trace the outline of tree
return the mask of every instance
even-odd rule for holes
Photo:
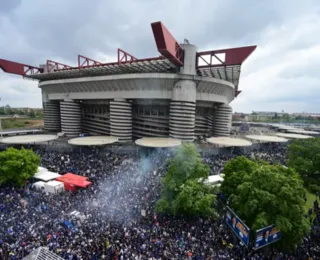
[[[183,144],[174,157],[169,162],[167,173],[163,180],[164,185],[162,190],[161,197],[157,203],[157,211],[163,213],[167,213],[175,215],[211,217],[215,215],[215,212],[212,206],[215,200],[215,195],[211,192],[210,188],[205,185],[204,182],[208,177],[210,171],[209,166],[203,163],[201,159],[200,154],[196,151],[196,147],[192,144]]]
[[[7,185],[7,184],[20,186],[24,185],[26,181],[36,173],[38,166],[40,162],[40,157],[31,150],[23,149],[20,150],[12,148],[8,148],[6,151],[0,152],[0,185]]]
[[[38,110],[38,112],[36,114],[37,118],[42,119],[43,119],[43,110],[41,109],[42,110]]]
[[[9,106],[11,105],[7,105],[4,107],[5,113],[5,115],[11,115],[12,111],[11,107]]]
[[[282,116],[282,118],[286,121],[290,121],[291,118],[289,114],[288,113],[284,113]]]
[[[36,118],[36,114],[34,110],[30,110],[30,112],[28,114],[29,117],[32,118]]]
[[[271,165],[266,162],[259,161],[251,161],[244,157],[237,157],[225,165],[224,172],[225,176],[224,181],[221,186],[221,191],[228,199],[232,208],[244,221],[251,230],[253,236],[256,230],[274,224],[281,232],[282,239],[277,244],[286,249],[292,249],[303,237],[310,229],[308,221],[304,216],[304,197],[305,191],[303,187],[303,183],[298,174],[291,168],[286,168],[281,165]]]
[[[314,138],[310,139],[300,140],[296,140],[289,145],[287,157],[288,157],[288,166],[293,168],[299,173],[303,176],[316,177],[320,175],[320,138]]]

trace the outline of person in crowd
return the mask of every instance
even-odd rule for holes
[[[196,259],[200,260],[215,259],[304,259],[320,257],[320,214],[318,202],[315,200],[313,212],[315,216],[312,225],[312,231],[297,248],[293,255],[284,254],[270,248],[267,256],[260,251],[250,252],[239,242],[235,244],[232,232],[226,225],[222,216],[214,221],[198,218],[193,219],[187,218],[157,215],[155,208],[156,202],[160,196],[162,184],[161,180],[166,172],[166,160],[172,156],[170,151],[161,151],[155,152],[145,158],[141,158],[138,153],[98,153],[94,150],[81,153],[38,150],[41,160],[41,165],[52,171],[63,173],[70,172],[88,177],[93,184],[86,189],[80,189],[75,192],[66,192],[59,194],[47,194],[42,190],[36,190],[31,183],[22,188],[0,187],[0,259],[21,259],[40,246],[44,246],[64,259],[75,260],[110,259]],[[271,147],[264,150],[257,150],[245,155],[251,158],[260,158],[272,163],[279,162],[285,164],[284,147]],[[202,158],[212,169],[210,174],[220,174],[225,163],[235,157],[237,153],[230,155],[207,155]]]

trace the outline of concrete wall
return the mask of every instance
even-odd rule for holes
[[[184,44],[184,65],[180,70],[180,74],[168,73],[148,73],[102,76],[70,79],[44,81],[40,82],[39,86],[42,90],[43,102],[48,103],[54,101],[60,101],[60,103],[66,105],[65,100],[73,101],[75,105],[81,102],[99,100],[110,101],[114,105],[116,100],[126,100],[128,105],[139,100],[162,100],[170,104],[169,131],[164,123],[163,130],[154,134],[162,135],[168,130],[171,137],[180,139],[184,141],[191,142],[195,139],[195,121],[196,103],[206,103],[212,106],[217,105],[228,105],[234,98],[235,89],[232,83],[222,80],[207,77],[197,76],[195,67],[196,55],[196,47],[188,44]],[[116,108],[111,108],[119,114],[116,114],[108,116],[108,121],[101,131],[101,119],[96,116],[87,115],[85,119],[82,123],[82,131],[87,127],[89,132],[96,131],[99,126],[99,134],[102,131],[117,136],[124,141],[128,141],[132,139],[132,111],[131,104],[129,110],[125,112],[118,110],[119,103]],[[68,117],[68,121],[77,126],[73,131],[66,121],[62,119],[70,115],[69,110],[65,106],[61,109],[61,126],[62,130],[68,131],[68,135],[74,134],[78,134],[81,122],[79,118],[81,113],[73,119]],[[203,128],[203,121],[208,127],[208,134],[215,123],[212,119],[214,115],[206,115],[205,122],[199,117],[197,126]],[[134,122],[139,122],[134,124],[135,135],[145,134],[147,125],[141,130],[141,118],[136,118]],[[119,125],[120,112],[122,117],[127,116],[125,126],[129,125],[129,117],[131,118],[130,127],[125,129]],[[229,128],[226,124],[225,132],[229,132]],[[156,124],[161,123],[158,117]],[[226,120],[230,117],[225,117],[224,124]],[[143,123],[147,121],[144,118]],[[218,124],[220,129],[221,123]]]
[[[173,89],[178,81],[189,80],[195,82],[197,91],[196,94],[196,100],[201,101],[216,102],[228,104],[234,99],[234,85],[229,82],[212,78],[189,75],[158,73],[146,73],[144,74],[131,74],[111,76],[102,76],[96,77],[45,81],[40,83],[39,86],[42,90],[44,103],[48,100],[64,100],[65,98],[78,100],[105,99],[115,99],[119,98],[130,99],[164,99],[171,100],[174,94]]]
[[[183,65],[180,69],[180,73],[182,74],[189,75],[196,75],[196,66],[195,68],[196,60],[196,56],[197,48],[195,45],[189,44],[182,44],[181,46],[184,50],[184,67]]]

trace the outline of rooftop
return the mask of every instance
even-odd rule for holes
[[[289,139],[307,139],[314,138],[313,136],[303,135],[303,134],[287,133],[277,133],[276,135],[280,137],[283,137]]]
[[[140,146],[155,148],[166,148],[175,147],[181,145],[181,140],[172,138],[160,138],[153,137],[149,138],[142,138],[135,141],[136,144]]]
[[[82,176],[81,176],[74,174],[70,173],[66,173],[66,174],[61,176],[55,179],[58,181],[69,184],[73,185],[77,187],[85,188],[93,183],[90,182],[86,180],[89,178]]]
[[[0,142],[8,144],[29,144],[45,142],[56,140],[59,137],[56,135],[16,135],[18,136],[7,137],[0,140]]]
[[[107,136],[89,136],[87,137],[83,137],[73,138],[69,140],[68,139],[68,143],[72,145],[83,146],[97,146],[111,144],[115,143],[119,140],[118,139],[117,137]]]
[[[208,138],[207,141],[208,142],[215,145],[227,147],[243,147],[252,145],[253,144],[249,141],[244,139],[227,137],[210,137],[212,138]]]
[[[248,135],[245,137],[251,140],[262,142],[271,142],[269,143],[276,142],[274,143],[279,142],[287,142],[288,140],[284,138],[276,136],[268,135]]]
[[[60,174],[54,172],[46,171],[42,171],[44,172],[36,173],[33,177],[35,178],[46,182],[47,181],[53,180],[61,176]]]

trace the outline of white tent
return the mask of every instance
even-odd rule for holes
[[[224,178],[220,175],[212,175],[208,177],[204,182],[205,184],[214,186],[223,182],[224,180]],[[202,178],[200,178],[199,181],[200,183],[202,180]]]
[[[53,180],[61,176],[60,174],[48,171],[43,172],[37,173],[33,176],[33,177],[40,180],[47,182],[48,181]]]
[[[36,174],[44,172],[45,172],[49,171],[45,168],[40,166],[39,165],[38,170]]]
[[[53,180],[55,181],[51,181],[44,183],[45,192],[48,193],[52,193],[54,194],[59,193],[64,191],[64,184],[61,182],[57,181]]]
[[[41,181],[39,181],[34,183],[33,182],[33,187],[37,189],[41,189],[45,187],[44,186],[45,182]]]
[[[40,247],[38,248],[32,252],[27,256],[22,259],[25,260],[45,260],[43,259],[52,260],[64,260],[61,257],[48,250],[48,249],[44,247]]]
[[[211,185],[215,185],[220,183],[224,181],[224,179],[219,175],[212,175],[208,177],[208,179],[204,182],[207,184]]]

